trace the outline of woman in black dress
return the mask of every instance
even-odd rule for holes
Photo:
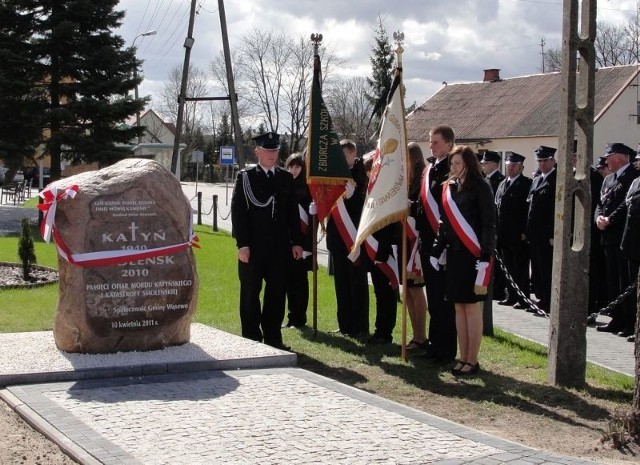
[[[478,356],[483,330],[483,319],[481,302],[486,298],[486,287],[495,246],[496,217],[494,199],[490,185],[483,177],[475,153],[468,146],[456,146],[450,154],[450,175],[443,188],[443,213],[441,217],[441,224],[430,258],[431,265],[437,269],[442,254],[446,251],[446,299],[455,303],[456,324],[460,357],[452,371],[456,375],[476,374],[479,370]]]

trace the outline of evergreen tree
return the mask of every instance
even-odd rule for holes
[[[31,265],[36,263],[35,247],[31,235],[31,227],[28,218],[23,218],[21,221],[21,236],[19,242],[18,255],[21,260],[23,272],[23,279],[28,280],[30,276]]]
[[[15,170],[22,166],[25,158],[33,157],[42,138],[42,118],[45,108],[45,102],[42,87],[32,85],[38,81],[35,63],[27,58],[32,54],[30,41],[35,17],[33,12],[22,13],[17,11],[6,2],[0,2],[0,64],[0,114],[2,118],[0,125],[0,156],[8,167]]]
[[[125,124],[126,119],[144,107],[145,99],[135,100],[127,96],[142,80],[133,78],[134,67],[139,65],[133,48],[124,48],[124,40],[111,32],[120,26],[125,12],[115,10],[118,0],[103,0],[99,2],[88,0],[53,0],[44,2],[32,0],[4,0],[2,7],[33,18],[27,46],[30,52],[23,58],[36,68],[36,77],[29,84],[34,88],[44,85],[46,99],[45,124],[45,150],[51,157],[51,179],[58,179],[60,175],[60,164],[63,156],[73,162],[97,162],[105,166],[128,155],[128,149],[116,144],[127,144],[137,136],[138,129]]]
[[[366,98],[374,106],[373,115],[374,116],[376,132],[379,127],[389,91],[390,90],[393,78],[394,56],[387,32],[384,26],[382,18],[379,16],[379,23],[376,31],[375,42],[370,60],[372,67],[372,76],[367,78],[367,83],[370,89],[366,94]]]

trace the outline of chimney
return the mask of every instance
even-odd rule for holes
[[[497,82],[501,81],[500,76],[500,69],[486,69],[482,71],[484,71],[484,75],[483,82]]]

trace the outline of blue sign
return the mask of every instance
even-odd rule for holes
[[[235,161],[235,146],[220,146],[220,164],[229,166],[234,165]]]

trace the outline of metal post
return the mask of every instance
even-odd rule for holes
[[[200,192],[197,192],[197,225],[202,225],[202,192],[198,191]]]
[[[213,215],[213,231],[218,231],[218,226],[217,222],[218,214],[218,195],[213,195],[213,205],[212,209]]]
[[[136,103],[139,98],[139,92],[137,80],[138,78],[138,71],[137,73],[138,63],[134,56],[134,69],[133,76],[136,83],[134,91],[134,96]],[[135,47],[135,43],[138,38],[143,37],[151,36],[156,34],[158,32],[155,30],[151,30],[146,32],[139,34],[135,37],[132,43],[132,47]],[[141,137],[139,129],[141,125],[140,124],[140,112],[138,109],[136,112],[136,127],[138,131],[137,141],[139,145],[141,142]]]
[[[564,0],[563,37],[563,56],[559,126],[559,149],[555,212],[553,266],[549,352],[548,381],[553,384],[571,387],[584,386],[586,373],[586,310],[588,306],[588,292],[585,286],[585,278],[589,272],[590,228],[591,221],[590,166],[593,159],[593,138],[595,75],[596,0],[581,0],[581,9],[578,0]],[[574,133],[578,141],[575,174],[572,165]],[[580,57],[580,74],[576,68],[576,52]],[[579,14],[581,14],[581,25],[578,29]]]
[[[171,169],[172,173],[177,174],[180,145],[180,140],[182,129],[184,110],[184,106],[186,99],[186,93],[188,78],[188,73],[191,49],[195,41],[192,36],[193,32],[196,6],[196,0],[192,0],[191,4],[189,25],[188,26],[188,33],[184,43],[185,53],[182,75],[181,87],[178,99],[178,112],[176,122],[176,127],[173,152],[172,156]]]

